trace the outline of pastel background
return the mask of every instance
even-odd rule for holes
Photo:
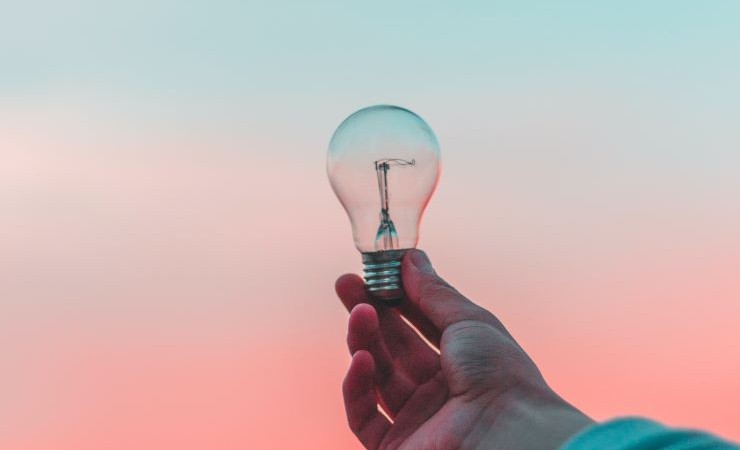
[[[5,450],[192,449],[359,449],[345,422],[339,387],[349,358],[344,345],[345,315],[332,290],[335,277],[361,268],[345,215],[325,179],[325,151],[333,130],[348,113],[374,103],[401,104],[421,114],[436,132],[443,150],[444,174],[424,221],[420,241],[444,276],[466,294],[495,312],[539,363],[547,379],[564,396],[598,420],[625,414],[644,414],[669,424],[700,427],[740,441],[740,76],[740,2],[649,1],[329,2],[31,0],[4,4],[0,16],[0,448]]]

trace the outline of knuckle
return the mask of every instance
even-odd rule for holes
[[[471,314],[478,320],[492,325],[496,325],[500,323],[494,314],[487,310],[477,305],[474,305],[474,310]]]
[[[438,277],[431,278],[433,279],[420,281],[419,289],[418,290],[423,298],[430,298],[440,299],[440,298],[459,294],[450,284]]]

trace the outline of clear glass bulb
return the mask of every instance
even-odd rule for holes
[[[376,298],[392,302],[400,301],[403,295],[400,273],[401,258],[406,250],[417,246],[419,224],[424,210],[436,187],[440,172],[440,149],[434,133],[424,120],[409,110],[392,105],[376,105],[359,110],[343,121],[333,135],[328,149],[327,172],[333,189],[350,218],[355,245],[362,254],[365,265],[366,289]]]

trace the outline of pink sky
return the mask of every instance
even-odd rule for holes
[[[333,281],[340,273],[360,270],[348,223],[325,178],[323,156],[334,122],[328,117],[325,130],[297,137],[264,131],[174,126],[131,131],[132,125],[114,127],[83,105],[65,114],[49,105],[1,115],[0,192],[0,350],[5,356],[0,363],[0,446],[4,449],[211,449],[360,448],[345,426],[339,386],[349,359],[344,346],[345,316],[333,294]],[[601,151],[609,130],[593,126],[576,137],[571,133],[584,109],[515,114],[507,125],[487,131],[432,110],[430,121],[441,141],[446,169],[422,227],[420,246],[428,251],[441,274],[472,298],[494,311],[539,363],[547,379],[563,395],[598,420],[625,414],[645,415],[670,424],[704,428],[736,440],[740,389],[738,264],[740,260],[738,185],[712,152],[696,160],[706,164],[689,173],[679,164],[660,165],[638,153]],[[536,137],[523,132],[525,123],[556,116],[560,122],[541,129]],[[626,113],[618,122],[639,137],[640,130]],[[495,141],[500,151],[483,151]]]

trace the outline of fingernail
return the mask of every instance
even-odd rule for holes
[[[411,253],[410,258],[413,265],[420,271],[424,273],[432,274],[436,274],[430,261],[424,251],[414,249]]]

